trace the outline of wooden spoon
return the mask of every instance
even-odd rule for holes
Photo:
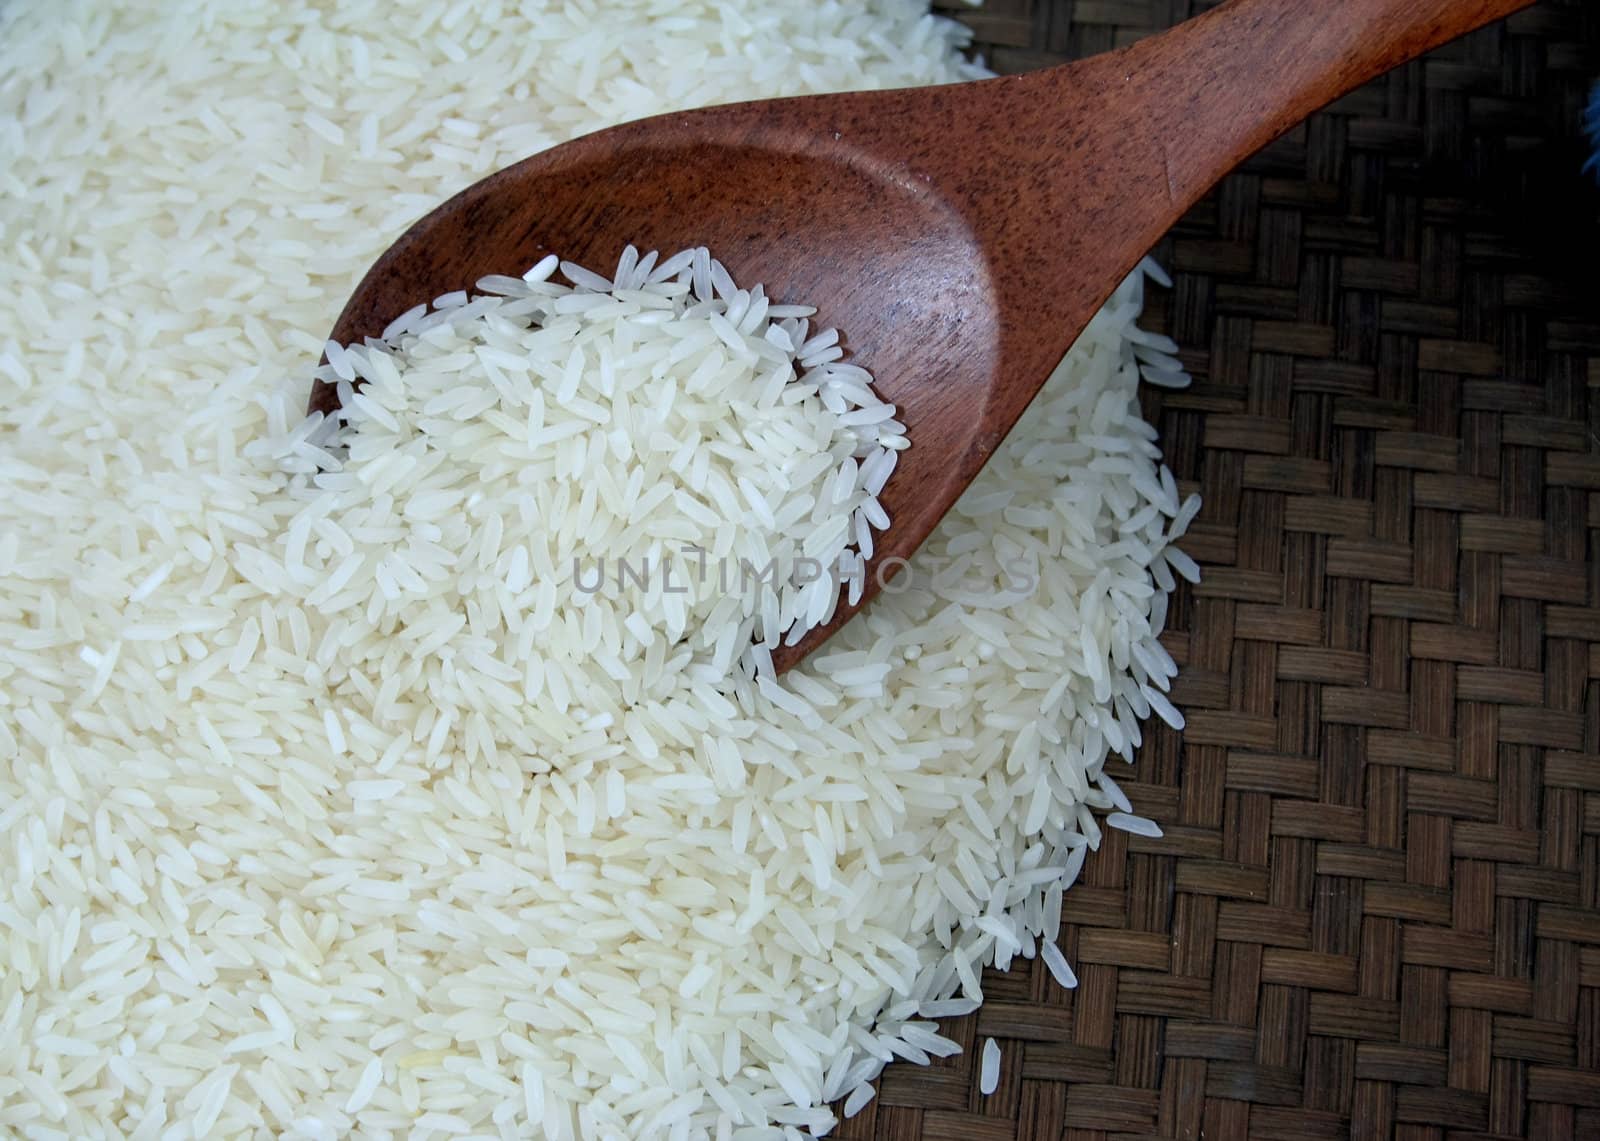
[[[628,243],[664,253],[705,244],[745,286],[762,282],[773,299],[816,305],[820,324],[838,326],[853,359],[873,372],[881,395],[898,405],[912,442],[880,499],[891,518],[868,575],[868,598],[904,564],[983,466],[1092,315],[1161,235],[1236,164],[1333,99],[1440,44],[1528,6],[1533,0],[1234,0],[1200,17],[1122,50],[1022,76],[946,86],[745,103],[655,117],[576,139],[493,174],[449,200],[403,234],[359,283],[330,336],[341,344],[379,335],[390,320],[417,304],[494,274],[518,275],[550,252],[604,272]],[[794,664],[851,615],[842,604],[834,621],[774,657],[780,670]],[[318,383],[309,406],[328,413],[338,404],[335,388]]]

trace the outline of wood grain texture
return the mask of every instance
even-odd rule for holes
[[[1167,830],[1160,842],[1113,837],[1068,897],[1062,943],[1083,984],[1063,993],[1036,964],[984,979],[992,1005],[945,1030],[964,1043],[999,1037],[1005,1071],[996,1096],[982,1099],[968,1058],[891,1071],[865,1115],[842,1126],[843,1138],[994,1137],[1015,1141],[1287,1140],[1501,1141],[1600,1138],[1600,574],[1600,313],[1593,279],[1600,252],[1600,191],[1579,178],[1578,110],[1600,68],[1600,8],[1586,0],[1544,0],[1533,9],[1369,84],[1257,155],[1184,217],[1156,252],[1177,278],[1171,293],[1152,292],[1151,322],[1183,343],[1195,388],[1146,401],[1170,464],[1207,505],[1186,545],[1208,577],[1176,601],[1168,644],[1182,663],[1189,734],[1155,730],[1123,785]],[[976,14],[953,0],[946,9],[979,29],[979,50],[1003,70],[1124,46],[1204,7],[1189,0],[992,0]]]
[[[819,322],[839,326],[852,357],[874,373],[883,396],[899,405],[913,443],[881,499],[894,524],[880,540],[863,602],[913,553],[994,451],[1087,320],[1162,233],[1230,169],[1312,111],[1386,70],[1529,3],[1533,0],[1342,0],[1335,6],[1292,0],[1235,0],[1168,33],[1079,63],[973,84],[741,104],[649,119],[574,140],[499,172],[458,194],[403,235],[360,283],[330,336],[342,344],[373,336],[418,301],[468,287],[487,274],[518,274],[549,252],[603,270],[629,243],[666,252],[706,244],[742,283],[764,282],[773,298],[816,304]],[[842,606],[834,622],[774,656],[783,670],[821,643],[853,610]],[[318,384],[310,408],[328,412],[337,402],[335,389]]]

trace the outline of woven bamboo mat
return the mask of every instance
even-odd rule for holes
[[[1178,279],[1151,317],[1184,345],[1195,388],[1149,405],[1172,468],[1206,503],[1187,547],[1207,568],[1203,585],[1179,599],[1168,644],[1181,664],[1187,733],[1155,732],[1123,786],[1168,831],[1160,842],[1113,834],[1068,897],[1061,943],[1082,984],[1064,993],[1038,964],[986,978],[987,1004],[949,1029],[968,1051],[929,1069],[892,1066],[868,1110],[840,1130],[847,1138],[1083,1141],[1386,1138],[1420,1141],[1600,1138],[1600,564],[1600,284],[1600,196],[1579,179],[1578,107],[1589,80],[1600,77],[1600,3],[1549,1],[1362,89],[1253,160],[1180,224],[1158,252]],[[937,0],[972,25],[992,66],[1010,72],[1118,46],[1193,14],[1188,0],[993,0],[980,12]],[[979,1096],[975,1058],[988,1035],[1004,1050],[999,1091]]]

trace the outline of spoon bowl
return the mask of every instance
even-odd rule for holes
[[[669,252],[706,245],[740,283],[762,283],[774,302],[813,305],[818,325],[838,327],[850,360],[872,371],[879,394],[897,405],[910,442],[880,499],[893,524],[878,538],[861,605],[895,575],[973,479],[1093,314],[1167,228],[1240,161],[1334,98],[1439,44],[1529,5],[1533,0],[1343,0],[1336,6],[1292,0],[1234,0],[1173,30],[1117,52],[1027,75],[949,86],[741,103],[641,120],[573,140],[488,176],[417,222],[379,259],[358,286],[330,335],[341,344],[376,336],[406,309],[497,274],[516,276],[550,253],[599,270],[615,264],[626,245]],[[832,621],[773,655],[780,672],[802,659],[856,610],[841,603]],[[311,395],[311,411],[333,412],[338,391],[320,382]]]

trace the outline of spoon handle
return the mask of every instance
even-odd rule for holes
[[[1534,0],[1234,0],[1159,37],[1136,44],[1124,54],[1129,86],[1155,85],[1166,97],[1150,103],[1163,109],[1165,121],[1151,124],[1166,145],[1168,188],[1173,198],[1188,202],[1201,196],[1222,174],[1320,108],[1374,78],[1452,40],[1529,6]]]
[[[1233,0],[1162,34],[1081,62],[924,95],[934,113],[919,120],[880,120],[878,149],[900,152],[909,168],[936,167],[943,193],[961,213],[996,267],[1007,310],[1027,314],[1032,326],[1081,330],[1083,319],[1176,221],[1230,170],[1315,111],[1373,78],[1448,41],[1530,6],[1535,0]],[[1037,378],[1012,369],[1001,378],[986,414],[996,443],[1037,391]],[[961,147],[942,145],[964,115],[979,126]],[[899,125],[919,121],[919,132]]]
[[[1164,181],[1167,201],[1161,204],[1167,222],[1195,202],[1228,171],[1318,109],[1381,74],[1451,40],[1530,6],[1535,0],[1232,0],[1163,34],[1079,64],[1056,67],[1020,77],[994,93],[990,120],[1029,131],[1010,146],[999,145],[1009,163],[1034,167],[1041,182],[1055,182],[1081,196],[1083,176],[1061,159],[1084,146],[1084,110],[1116,125],[1121,138],[1094,140],[1095,161],[1120,174],[1131,166]],[[1125,152],[1107,161],[1107,145]]]

